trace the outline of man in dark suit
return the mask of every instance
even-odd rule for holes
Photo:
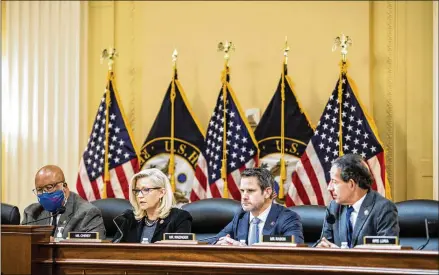
[[[372,182],[373,180],[368,166],[360,155],[352,154],[347,154],[340,157],[333,162],[330,172],[331,180],[328,189],[332,194],[334,199],[329,206],[329,212],[335,217],[335,221],[332,225],[324,220],[323,237],[317,247],[340,247],[342,242],[346,242],[350,248],[363,243],[363,236],[399,236],[399,232],[398,213],[395,204],[371,189]]]
[[[245,244],[250,245],[257,243],[262,240],[262,235],[274,235],[293,236],[296,243],[303,243],[304,240],[303,235],[302,225],[298,214],[280,205],[273,203],[274,196],[273,192],[274,184],[274,179],[268,170],[261,168],[249,168],[242,171],[240,186],[242,211],[234,216],[233,220],[221,231],[211,243],[221,245],[241,245]]]
[[[102,215],[99,209],[90,203],[84,200],[77,194],[69,190],[62,171],[59,167],[52,165],[48,165],[41,168],[37,173],[35,179],[35,189],[33,190],[38,199],[39,203],[34,203],[25,208],[22,224],[29,223],[32,225],[52,225],[61,230],[54,230],[54,237],[60,231],[62,231],[62,237],[65,238],[68,236],[68,232],[99,232],[100,239],[105,239],[105,230]],[[53,217],[49,216],[56,213],[64,206],[66,211]],[[39,221],[36,220],[43,219]]]

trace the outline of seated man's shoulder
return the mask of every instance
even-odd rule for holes
[[[389,207],[396,208],[396,205],[390,200],[386,198],[377,192],[373,191],[376,195],[376,197],[375,202],[376,206],[381,207],[385,207],[385,206]]]
[[[96,212],[100,213],[101,212],[98,207],[97,207],[88,201],[87,201],[82,198],[77,194],[73,192],[71,192],[70,195],[73,196],[76,201],[76,210],[82,212],[90,212],[88,211]]]
[[[277,208],[280,213],[281,216],[290,217],[299,217],[299,214],[294,211],[293,210],[286,207],[282,205],[276,204],[274,204],[271,206]]]
[[[32,215],[36,213],[37,214],[41,213],[44,209],[41,205],[40,203],[32,203],[24,209],[24,213],[27,214]]]

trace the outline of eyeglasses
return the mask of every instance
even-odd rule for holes
[[[147,195],[152,190],[162,189],[161,187],[147,188],[143,187],[145,188],[137,189],[132,189],[133,194],[136,196],[138,196],[140,192],[141,192],[143,196]]]
[[[37,188],[32,190],[35,195],[40,195],[44,193],[49,193],[54,192],[57,185],[61,183],[65,184],[67,182],[63,181],[61,181],[53,184],[49,184],[45,186],[42,188]]]

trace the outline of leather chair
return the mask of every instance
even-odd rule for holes
[[[303,228],[304,240],[305,244],[311,246],[318,241],[321,235],[322,228],[325,216],[325,211],[326,207],[317,205],[302,205],[298,206],[293,206],[288,208],[296,212],[300,216]]]
[[[193,219],[192,226],[192,232],[196,234],[197,240],[214,236],[220,232],[227,224],[231,222],[235,214],[241,211],[241,206],[240,202],[232,199],[214,198],[210,199],[205,199],[183,205],[181,209],[188,211],[191,215]]]
[[[20,213],[18,207],[4,203],[1,203],[1,224],[6,225],[19,225],[20,223]]]
[[[410,246],[414,249],[417,249],[427,241],[426,236],[425,219],[427,219],[429,226],[429,232],[430,240],[426,247],[422,250],[438,250],[438,242],[439,226],[438,221],[439,217],[439,202],[432,200],[409,200],[395,203],[398,210],[398,216],[400,228],[400,244],[403,246]]]
[[[130,204],[129,200],[117,198],[109,198],[105,199],[101,199],[90,202],[95,206],[100,209],[104,221],[104,225],[106,230],[106,239],[112,240],[114,236],[118,230],[116,226],[113,221],[115,217],[121,214],[128,209],[132,209],[131,202]]]

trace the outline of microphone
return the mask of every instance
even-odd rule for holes
[[[325,224],[331,224],[331,225],[335,223],[336,219],[334,215],[330,213],[329,208],[326,208],[326,214],[322,230],[321,235],[319,239],[312,247],[316,247],[321,241],[323,237],[324,232],[323,229],[325,226]]]
[[[63,214],[66,210],[67,209],[63,206],[62,206],[59,208],[53,213],[50,216],[36,220],[22,224],[22,225],[26,225],[37,222],[42,220],[49,219],[53,217],[54,217],[59,214]]]
[[[117,216],[113,219],[113,222],[116,226],[121,235],[119,238],[111,242],[116,243],[120,243],[120,242],[124,236],[123,232],[120,228],[116,221],[116,219],[122,216],[127,217],[125,216],[133,212],[132,211],[131,209],[130,209],[125,210],[122,214],[121,214]]]
[[[424,244],[417,248],[417,250],[422,250],[426,247],[430,240],[429,232],[428,221],[426,217],[425,219],[425,227],[427,240]]]

